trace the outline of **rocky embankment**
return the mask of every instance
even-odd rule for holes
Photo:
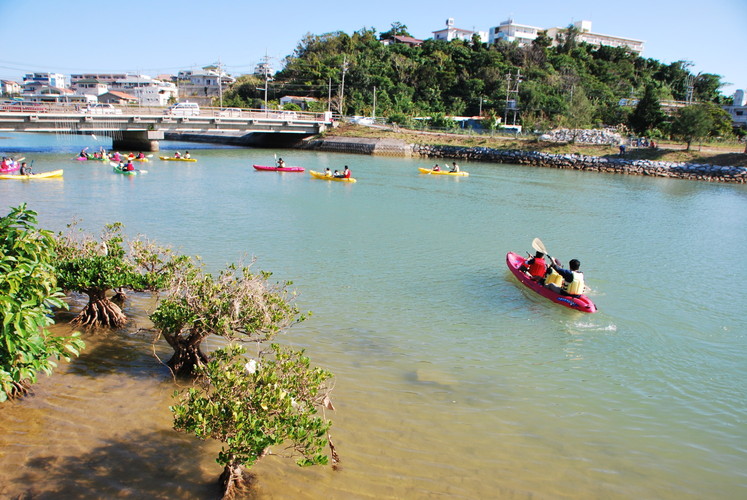
[[[430,158],[451,158],[465,160],[516,164],[597,172],[677,178],[715,182],[747,183],[747,168],[734,166],[718,166],[702,164],[678,163],[644,160],[629,160],[623,157],[608,158],[571,154],[556,154],[485,148],[466,148],[462,147],[421,145],[415,147],[415,153],[420,156]]]
[[[347,137],[327,137],[308,142],[303,147],[310,149],[333,152],[431,158],[445,158],[457,160],[503,163],[585,171],[675,178],[713,182],[738,183],[747,183],[747,168],[736,166],[719,166],[702,164],[678,163],[647,160],[634,160],[623,157],[598,157],[575,154],[557,154],[476,147],[442,146],[436,145],[415,145],[392,139],[359,139]]]

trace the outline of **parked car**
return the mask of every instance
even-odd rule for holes
[[[13,112],[21,112],[44,113],[48,112],[48,108],[41,103],[29,101],[5,101],[0,106],[0,110],[4,111]]]
[[[171,106],[164,111],[164,114],[168,115],[177,116],[200,116],[200,109],[198,103],[182,102],[181,103],[177,103]]]
[[[90,114],[109,115],[122,115],[122,110],[115,107],[111,104],[107,103],[91,103],[84,109],[84,113]]]
[[[239,108],[223,108],[216,112],[216,116],[223,117],[242,117],[242,110]]]

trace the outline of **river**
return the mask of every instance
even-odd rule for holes
[[[111,144],[104,137],[1,134],[0,151],[34,159],[34,172],[64,168],[64,178],[26,182],[0,181],[0,196],[6,209],[26,201],[46,228],[61,230],[72,220],[95,232],[108,222],[121,221],[129,235],[142,234],[190,254],[199,254],[212,270],[242,260],[294,282],[300,308],[314,315],[281,336],[284,342],[306,349],[312,361],[336,374],[332,434],[343,468],[299,468],[291,461],[269,456],[254,468],[256,498],[331,499],[509,498],[734,499],[747,492],[747,290],[738,277],[742,260],[728,261],[747,249],[747,186],[602,174],[485,163],[462,163],[469,178],[420,175],[416,167],[432,165],[424,160],[162,142],[163,155],[188,149],[198,163],[152,161],[141,166],[149,173],[131,177],[114,174],[107,164],[71,160],[81,148]],[[153,344],[147,318],[153,300],[137,293],[125,307],[131,322],[122,330],[84,334],[88,347],[80,358],[39,379],[32,396],[0,407],[0,498],[215,498],[220,467],[214,461],[219,446],[171,431],[170,405],[175,384],[159,361],[170,354],[162,343]],[[562,261],[579,258],[599,312],[590,316],[557,306],[525,290],[505,268],[506,251],[526,252],[536,236]],[[351,168],[357,184],[313,180],[308,174],[255,172],[251,164],[272,164],[277,153],[289,164],[316,170]]]

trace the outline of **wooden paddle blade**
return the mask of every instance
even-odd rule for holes
[[[545,254],[547,254],[547,251],[543,243],[539,238],[535,238],[532,242],[532,247],[536,250]]]

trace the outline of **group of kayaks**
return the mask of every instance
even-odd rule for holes
[[[313,170],[309,170],[309,174],[314,178],[323,180],[339,182],[354,183],[358,181],[355,178],[330,175],[324,172],[318,172]],[[304,172],[305,168],[298,166],[270,166],[253,164],[253,168],[258,171],[294,172]],[[469,176],[468,172],[461,171],[437,170],[422,168],[418,168],[419,172],[425,174],[459,176],[464,177]]]

